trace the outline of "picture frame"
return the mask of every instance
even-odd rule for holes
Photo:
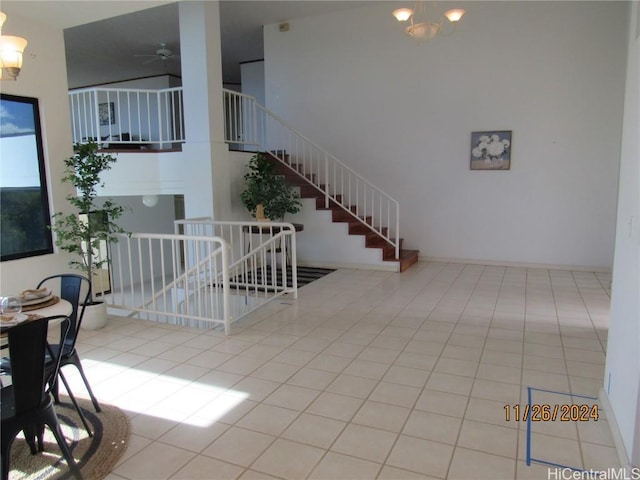
[[[115,114],[115,107],[114,102],[99,103],[98,109],[99,119],[100,125],[107,125],[116,123]]]
[[[500,130],[495,131],[480,131],[471,133],[470,170],[510,170],[511,162],[512,138],[512,131]]]

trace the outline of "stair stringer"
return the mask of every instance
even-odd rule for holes
[[[286,215],[285,221],[299,223],[304,226],[304,230],[296,234],[297,258],[298,263],[302,265],[335,268],[349,268],[368,269],[395,272],[400,272],[400,262],[392,261],[383,261],[382,249],[365,248],[365,235],[349,235],[349,224],[345,222],[333,222],[331,210],[317,210],[315,198],[301,198],[302,208],[296,215]]]

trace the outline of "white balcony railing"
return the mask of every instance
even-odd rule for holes
[[[185,140],[183,109],[182,86],[159,90],[102,88],[91,88],[74,90],[69,92],[71,112],[73,143],[83,143],[92,140],[106,146],[133,149],[156,149],[174,148]]]

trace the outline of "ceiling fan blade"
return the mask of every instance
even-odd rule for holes
[[[156,50],[155,54],[133,54],[134,57],[144,57],[149,58],[149,60],[142,62],[142,65],[146,65],[155,61],[160,60],[163,62],[174,59],[179,59],[179,55],[175,54],[168,48],[166,43],[161,43],[160,48]]]

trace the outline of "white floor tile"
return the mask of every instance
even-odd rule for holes
[[[611,277],[582,272],[439,263],[421,263],[402,274],[341,269],[301,289],[297,300],[273,303],[254,313],[230,336],[127,318],[115,318],[105,330],[81,333],[78,348],[94,391],[102,402],[122,406],[131,419],[132,433],[127,452],[107,478],[113,480],[210,478],[231,479],[407,479],[546,478],[547,469],[538,464],[525,465],[526,423],[506,420],[504,406],[524,405],[528,387],[597,397],[603,381]],[[539,460],[599,469],[617,462],[608,423],[603,415],[599,422],[537,422],[532,425],[532,452]],[[68,378],[78,396],[87,395],[79,375],[70,368]],[[568,403],[572,398],[555,399],[536,391],[534,403]]]

